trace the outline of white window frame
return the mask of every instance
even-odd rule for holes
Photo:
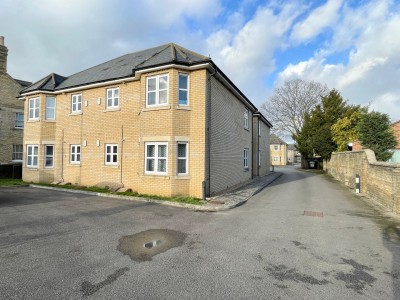
[[[189,172],[188,167],[188,158],[189,154],[188,143],[186,142],[178,142],[177,145],[177,165],[176,169],[177,171],[177,175],[188,175]],[[179,156],[179,145],[185,145],[186,147],[186,156],[182,157]],[[178,168],[179,164],[179,161],[185,161],[185,168],[186,172],[184,173],[180,173]]]
[[[30,98],[28,104],[28,119],[31,120],[38,120],[40,115],[40,101],[39,97],[34,97],[36,98]]]
[[[275,162],[279,162],[280,161],[280,157],[278,156],[273,156],[273,161]]]
[[[118,165],[118,159],[119,161],[118,153],[119,149],[118,148],[118,144],[105,144],[105,152],[104,161],[105,165]],[[113,161],[113,158],[116,154],[116,162]],[[110,160],[108,163],[107,159],[109,156]],[[116,151],[114,153],[114,147],[116,147]],[[108,151],[109,148],[112,151]]]
[[[145,145],[145,174],[158,175],[167,175],[168,173],[168,142],[146,142]],[[158,161],[162,159],[166,161],[165,172],[159,171],[158,170]],[[158,152],[158,148],[159,146],[163,146],[165,145],[166,147],[166,156],[164,157],[159,157]],[[149,146],[151,145],[155,146],[155,152],[154,157],[148,157],[148,146]],[[148,161],[150,159],[154,160],[154,171],[147,171],[147,167]]]
[[[274,145],[274,151],[279,151],[279,145]]]
[[[18,129],[23,129],[24,127],[24,113],[22,112],[16,112],[15,115],[15,122],[14,127]]]
[[[106,89],[106,109],[115,109],[120,107],[120,92],[119,88],[108,88],[110,89]],[[109,97],[109,92],[111,92],[111,97]],[[109,105],[109,101],[111,101],[111,105]],[[116,100],[116,104],[115,106],[115,102]],[[116,95],[117,93],[117,97]]]
[[[38,167],[39,153],[39,146],[37,145],[27,145],[26,160],[26,166],[29,168],[36,168]],[[36,150],[36,155],[35,152],[35,148]],[[36,162],[35,164],[35,160],[36,158]]]
[[[48,145],[44,145],[44,163],[43,161],[44,168],[54,168],[54,145],[52,144],[46,144]],[[52,154],[50,155],[47,154],[47,148],[50,147],[52,148]],[[48,157],[49,158],[51,158],[51,165],[46,165]]]
[[[82,111],[82,94],[75,94],[71,95],[71,113],[81,113]],[[80,106],[80,110],[79,108]]]
[[[258,150],[258,166],[261,167],[261,150]]]
[[[259,120],[258,125],[258,136],[261,137],[261,123]]]
[[[151,107],[164,106],[168,105],[169,101],[169,74],[162,74],[158,75],[149,77],[146,78],[146,107]],[[166,76],[167,80],[167,88],[165,89],[160,89],[160,78],[161,78]],[[149,81],[153,79],[156,79],[156,89],[153,91],[149,91],[148,86],[149,88]],[[167,99],[165,103],[160,103],[160,98],[159,96],[161,91],[166,91],[167,97]],[[155,93],[155,104],[149,104],[149,93]]]
[[[56,98],[52,96],[47,96],[46,99],[45,115],[45,119],[48,120],[55,120],[56,116]],[[54,106],[52,107],[48,106],[48,100],[49,98],[53,98],[54,100]],[[48,110],[53,110],[53,118],[49,117],[48,112]]]
[[[245,170],[249,169],[249,148],[244,148],[243,155],[243,164]]]
[[[70,164],[80,164],[81,160],[81,145],[79,144],[71,144],[70,147]]]
[[[249,110],[247,109],[245,109],[244,114],[244,127],[245,129],[249,129]]]
[[[183,73],[179,73],[178,78],[178,105],[181,106],[189,106],[189,74]],[[188,78],[187,79],[187,86],[186,88],[182,88],[179,84],[180,82],[180,76]],[[180,103],[180,92],[182,91],[186,92],[187,97],[186,102],[187,103]]]
[[[22,161],[23,159],[23,145],[21,144],[13,144],[12,161]]]

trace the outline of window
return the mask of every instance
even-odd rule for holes
[[[181,174],[188,174],[188,144],[186,143],[178,143],[177,146],[177,171],[178,175]]]
[[[244,127],[245,129],[249,129],[249,111],[246,109],[244,113]]]
[[[81,152],[81,146],[79,145],[71,145],[70,148],[70,163],[73,164],[80,164]]]
[[[280,157],[276,156],[274,156],[273,159],[274,162],[279,162],[280,161]]]
[[[38,166],[38,145],[27,145],[27,153],[26,166],[32,168],[34,168]]]
[[[16,113],[15,116],[15,128],[24,128],[24,114],[22,113]]]
[[[29,120],[38,119],[39,119],[39,98],[32,98],[30,99],[29,100],[29,105],[28,109],[29,113]]]
[[[108,165],[117,165],[118,163],[118,145],[116,144],[106,144],[105,147],[105,164]]]
[[[279,150],[279,145],[274,145],[274,150],[277,151]]]
[[[258,166],[261,166],[261,152],[262,151],[258,150]]]
[[[55,99],[56,98],[48,96],[50,97],[46,97],[46,108],[45,119],[48,120],[55,120]]]
[[[107,89],[107,109],[112,108],[118,108],[119,106],[119,88],[110,88],[112,89]]]
[[[244,168],[247,169],[249,168],[248,161],[248,154],[249,150],[248,148],[244,148],[244,157],[243,155]]]
[[[82,95],[80,94],[75,94],[77,95],[72,95],[71,106],[71,112],[73,113],[77,113],[82,111]]]
[[[189,87],[188,82],[189,76],[186,74],[179,74],[179,99],[178,101],[179,105],[188,105],[188,89]]]
[[[168,75],[160,75],[156,76],[147,78],[147,106],[151,106],[164,105],[168,103]]]
[[[261,137],[261,123],[259,120],[258,125],[258,136]]]
[[[155,142],[150,143],[145,143],[145,173],[150,174],[156,174],[167,175],[167,165],[168,145],[167,143]]]
[[[53,168],[54,166],[54,145],[45,145],[45,149],[44,166],[46,168]]]
[[[22,160],[23,156],[23,145],[19,144],[13,144],[12,160]]]

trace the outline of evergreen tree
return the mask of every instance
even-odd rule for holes
[[[361,114],[360,119],[357,125],[357,130],[359,134],[359,139],[362,145],[366,148],[373,150],[375,153],[377,160],[385,161],[391,158],[392,154],[386,150],[395,148],[397,142],[392,128],[390,124],[390,120],[388,115],[378,112],[373,111],[371,112],[365,112]]]

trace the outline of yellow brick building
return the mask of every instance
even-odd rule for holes
[[[30,182],[69,182],[73,184],[125,187],[143,194],[155,194],[167,196],[186,195],[201,197],[213,195],[233,186],[246,182],[254,176],[252,161],[253,118],[260,119],[264,127],[264,140],[268,140],[271,124],[257,112],[256,108],[215,65],[210,59],[174,44],[167,44],[120,57],[67,77],[51,74],[22,91],[21,95],[25,100],[26,123],[24,137],[24,157],[23,180]],[[261,163],[262,175],[268,173],[269,160],[265,157]]]
[[[271,164],[275,166],[287,165],[288,161],[287,156],[287,143],[286,143],[277,136],[275,134],[271,134],[270,142]]]

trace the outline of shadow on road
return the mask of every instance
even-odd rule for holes
[[[275,172],[279,172],[284,174],[283,175],[272,183],[271,186],[290,183],[290,182],[302,180],[306,180],[309,178],[321,175],[325,174],[323,173],[325,172],[318,170],[306,170],[302,169],[298,166],[275,166]]]

